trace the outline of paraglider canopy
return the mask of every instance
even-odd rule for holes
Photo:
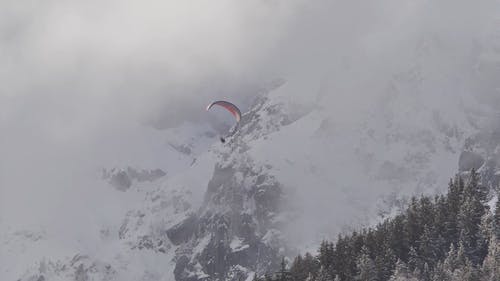
[[[237,127],[241,119],[241,112],[237,106],[232,103],[225,101],[214,101],[207,106],[206,110],[208,111],[214,106],[219,106],[225,109],[231,113],[235,118],[237,123],[232,133],[231,133],[226,137],[229,137],[236,133]],[[221,137],[220,139],[222,143],[225,143],[226,141],[224,137]]]
[[[236,119],[236,120],[238,123],[241,119],[241,112],[238,107],[231,103],[226,101],[215,101],[208,105],[206,110],[208,111],[209,110],[215,105],[220,106],[224,108],[230,112]]]

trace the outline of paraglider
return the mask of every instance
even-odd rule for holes
[[[214,101],[207,106],[206,110],[208,111],[214,106],[220,106],[227,110],[234,116],[236,120],[236,124],[233,130],[229,135],[225,137],[221,137],[220,139],[222,143],[225,143],[227,137],[229,137],[235,134],[237,130],[239,122],[240,122],[241,118],[241,112],[237,106],[229,102],[225,101]]]

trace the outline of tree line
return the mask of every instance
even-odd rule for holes
[[[496,201],[493,211],[487,203],[493,198],[488,188],[481,184],[479,174],[473,170],[466,175],[458,175],[450,180],[447,194],[433,197],[425,196],[413,197],[404,211],[400,214],[385,220],[376,226],[346,235],[339,235],[336,242],[322,241],[317,254],[308,253],[295,257],[289,268],[283,258],[280,272],[253,278],[256,281],[433,281],[500,281],[500,200]]]

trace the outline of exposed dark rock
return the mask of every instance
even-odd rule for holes
[[[145,182],[147,181],[152,182],[166,175],[166,174],[163,170],[159,169],[151,170],[142,170],[138,171],[130,167],[127,168],[127,173],[131,179],[135,180],[139,182]]]
[[[181,223],[170,229],[167,233],[172,242],[179,246],[174,274],[177,281],[230,281],[245,280],[252,271],[260,275],[279,269],[279,259],[287,250],[279,229],[284,225],[276,217],[283,213],[283,193],[281,184],[267,172],[273,168],[265,164],[257,165],[246,153],[248,147],[243,140],[243,137],[260,138],[278,130],[282,127],[291,124],[308,113],[304,110],[294,115],[288,114],[286,106],[281,103],[270,105],[266,97],[259,97],[250,111],[243,115],[239,125],[238,137],[231,139],[227,144],[229,151],[220,151],[220,161],[215,165],[212,177],[208,183],[203,203],[195,217],[189,217]]]
[[[186,264],[184,259],[178,259],[176,269],[192,273],[176,275],[177,281],[206,280],[238,280],[249,273],[240,271],[245,268],[249,271],[259,271],[262,275],[265,271],[277,269],[278,265],[273,262],[279,260],[281,243],[266,243],[264,237],[269,233],[268,229],[276,228],[272,221],[273,217],[280,212],[282,196],[282,188],[273,177],[266,174],[265,170],[259,169],[249,160],[244,161],[240,158],[240,162],[225,166],[221,165],[216,165],[213,176],[208,185],[204,203],[198,214],[197,227],[193,239],[188,242],[179,238],[175,242],[185,242],[181,245],[182,253],[189,253],[190,261]],[[191,233],[184,235],[181,229],[195,229],[188,226],[195,219],[189,218],[171,230],[169,237],[175,238],[179,236],[183,238],[191,237]],[[244,178],[253,180],[243,181]],[[244,181],[251,185],[246,186]],[[250,205],[255,207],[248,209]]]
[[[190,147],[187,145],[182,144],[180,145],[175,144],[171,143],[169,143],[170,146],[177,151],[182,154],[189,155],[190,155],[192,151]]]
[[[197,279],[196,277],[192,277],[190,278],[188,273],[185,270],[190,260],[188,257],[183,255],[184,256],[179,257],[176,263],[176,265],[174,271],[175,280],[177,280],[196,281]]]
[[[114,168],[110,170],[103,169],[102,178],[110,183],[114,187],[118,190],[122,191],[126,191],[132,186],[134,182],[152,182],[157,180],[165,176],[167,173],[160,169],[148,170],[138,170],[128,167],[124,170]]]
[[[110,184],[118,190],[122,191],[126,191],[127,190],[131,187],[132,183],[131,179],[125,171],[120,171],[119,173],[113,174],[109,180]]]
[[[477,153],[469,151],[463,151],[460,156],[459,159],[459,171],[463,172],[465,171],[469,171],[473,169],[479,170],[478,169],[483,165],[485,160],[482,156]]]
[[[167,235],[174,245],[179,245],[189,240],[195,232],[197,228],[198,222],[198,218],[194,215],[192,215],[180,223],[167,230]]]
[[[88,279],[87,270],[85,269],[83,264],[80,264],[76,270],[75,273],[75,281],[88,281]]]

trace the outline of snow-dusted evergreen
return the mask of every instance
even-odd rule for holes
[[[375,227],[364,229],[359,233],[355,232],[349,235],[339,237],[335,243],[323,241],[316,257],[317,266],[304,268],[302,258],[296,258],[290,269],[291,276],[290,280],[307,280],[304,276],[314,276],[308,280],[322,280],[327,276],[339,276],[339,280],[418,281],[445,280],[450,281],[498,280],[500,257],[498,253],[498,236],[494,231],[495,226],[493,222],[498,219],[498,210],[490,210],[484,187],[476,171],[472,170],[450,182],[448,193],[442,196],[413,198],[409,206],[402,214],[386,220]],[[435,230],[444,226],[454,226],[447,229]]]

